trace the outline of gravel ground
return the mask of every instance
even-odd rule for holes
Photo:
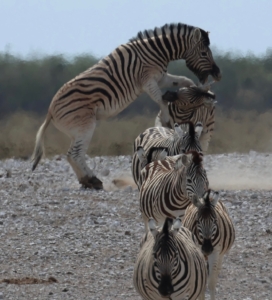
[[[138,194],[130,174],[131,156],[89,158],[87,162],[97,170],[97,175],[103,180],[106,191],[93,191],[81,189],[73,173],[64,156],[58,156],[50,160],[45,158],[35,172],[31,173],[29,161],[10,159],[0,162],[0,201],[1,205],[0,216],[1,240],[0,299],[104,299],[140,299],[134,289],[132,281],[134,262],[138,252],[140,239],[144,231],[138,207]],[[228,208],[236,229],[236,241],[229,254],[225,257],[217,288],[217,299],[267,299],[272,300],[272,208],[271,204],[272,190],[271,176],[272,164],[272,154],[260,154],[252,151],[248,154],[205,155],[205,164],[212,188],[221,190],[221,197]],[[113,179],[117,185],[111,184]]]

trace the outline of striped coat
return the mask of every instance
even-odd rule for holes
[[[194,242],[191,232],[185,228],[180,228],[181,223],[180,220],[175,220],[174,225],[172,219],[166,219],[162,230],[157,230],[151,220],[149,222],[149,231],[145,235],[142,241],[140,251],[137,258],[134,269],[133,281],[136,290],[144,300],[159,300],[170,299],[174,300],[187,299],[193,300],[198,299],[204,300],[205,296],[205,289],[207,273],[204,257]]]
[[[69,136],[71,143],[67,156],[69,162],[77,176],[80,183],[85,187],[99,189],[103,188],[103,184],[86,164],[85,155],[90,143],[98,120],[105,119],[116,115],[133,102],[141,93],[145,92],[160,106],[163,122],[169,122],[169,115],[167,106],[162,99],[161,88],[190,86],[195,84],[186,77],[167,74],[168,63],[173,60],[184,59],[188,68],[193,71],[203,84],[210,74],[216,81],[221,79],[220,71],[213,59],[212,53],[209,47],[210,42],[207,31],[195,27],[179,23],[167,25],[148,31],[141,32],[127,43],[119,46],[115,50],[92,67],[63,85],[54,97],[50,105],[46,119],[37,133],[35,147],[33,154],[33,164],[32,168],[34,171],[44,152],[43,145],[45,130],[51,121],[61,131]]]
[[[224,254],[229,251],[233,244],[235,239],[235,231],[233,223],[225,206],[222,201],[219,200],[219,193],[209,190],[204,194],[203,198],[193,197],[192,204],[186,209],[183,224],[187,228],[195,235],[203,253],[208,258],[208,267],[209,271],[208,284],[211,296],[211,300],[215,300],[215,289],[217,282],[219,273],[221,269]]]
[[[186,88],[182,88],[177,92],[167,92],[163,97],[164,101],[168,101],[168,109],[170,117],[170,122],[168,123],[163,122],[161,118],[161,110],[156,118],[155,122],[155,126],[162,126],[172,128],[174,128],[174,124],[181,124],[184,122],[192,122],[193,124],[197,124],[197,122],[201,122],[203,126],[203,129],[199,139],[203,151],[206,152],[208,148],[214,129],[215,121],[215,94],[205,88],[201,87],[190,87]]]
[[[185,210],[191,203],[191,197],[196,193],[200,198],[208,188],[209,184],[205,169],[202,164],[202,157],[196,152],[192,151],[191,153],[183,154],[166,158],[162,161],[155,161],[147,165],[141,172],[143,181],[140,191],[140,210],[145,224],[146,232],[147,230],[147,224],[149,219],[152,218],[157,222],[159,226],[162,225],[166,217],[174,218],[179,217],[183,217]]]
[[[176,124],[175,123],[174,130],[162,127],[156,127],[148,128],[135,139],[134,146],[134,154],[132,160],[132,173],[134,180],[140,190],[142,182],[141,171],[143,169],[143,165],[139,156],[137,150],[140,146],[142,148],[146,156],[148,156],[148,153],[154,148],[162,147],[167,149],[168,156],[178,155],[179,154],[190,151],[196,151],[202,154],[202,151],[199,140],[199,136],[200,136],[203,128],[201,123],[197,123],[195,127],[191,122],[181,124],[181,127]],[[150,159],[149,162],[156,160],[154,159]]]

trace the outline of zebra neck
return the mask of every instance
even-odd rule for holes
[[[177,103],[170,103],[171,109],[177,112],[184,112],[191,111],[198,108],[203,105],[203,101],[202,101],[199,103],[195,102],[191,103],[185,102],[187,101],[181,102],[180,101]]]
[[[169,35],[165,36],[160,36],[147,41],[150,45],[153,41],[154,49],[153,47],[154,51],[156,47],[156,51],[164,61],[167,64],[171,61],[182,59],[185,59],[185,51],[186,47],[184,47],[184,41],[182,40],[178,41],[177,37],[172,37]]]

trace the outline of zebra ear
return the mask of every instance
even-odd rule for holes
[[[141,163],[146,157],[145,152],[142,146],[138,146],[136,151],[139,159]]]
[[[192,154],[184,154],[182,157],[182,161],[184,166],[187,167],[189,166],[192,160]]]
[[[145,152],[142,146],[138,146],[136,151],[137,153],[137,155],[140,161],[141,167],[141,169],[143,169],[147,163],[147,160]]]
[[[163,161],[161,160],[165,160],[165,159],[168,155],[168,150],[169,149],[165,148],[160,152],[162,153],[159,153],[158,158],[158,160]]]
[[[200,138],[201,134],[203,130],[203,126],[201,122],[197,122],[195,126],[195,131],[197,138]]]
[[[150,231],[154,237],[157,235],[158,231],[156,225],[156,223],[154,219],[149,219],[148,223],[148,227]]]
[[[179,136],[180,137],[182,138],[184,134],[184,132],[180,126],[178,125],[180,124],[175,123],[174,126],[175,134],[176,132]]]
[[[168,217],[165,219],[165,220],[162,230],[163,233],[168,235],[168,234],[171,230],[173,223],[173,219]]]
[[[182,225],[181,220],[180,218],[176,218],[176,219],[173,224],[173,233],[176,234],[177,234],[180,228],[181,228],[181,223]]]
[[[219,200],[219,192],[215,191],[211,191],[210,196],[210,203],[215,207]]]
[[[192,158],[192,154],[181,154],[178,158],[175,163],[174,168],[176,171],[182,168],[183,167],[188,167],[190,163]]]
[[[194,42],[197,43],[201,40],[201,32],[199,28],[195,28],[194,30],[193,37]]]
[[[191,198],[191,200],[192,204],[198,208],[202,206],[203,205],[203,201],[200,201],[203,199],[199,199],[195,193]]]

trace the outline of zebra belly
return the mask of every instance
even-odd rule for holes
[[[102,103],[97,107],[96,114],[96,119],[99,120],[107,119],[107,118],[116,116],[117,115],[126,108],[134,101],[136,100],[138,96],[135,97],[131,96],[129,97],[131,98],[123,99],[112,99],[111,103],[113,103],[111,105],[107,103],[107,105],[102,105]]]

